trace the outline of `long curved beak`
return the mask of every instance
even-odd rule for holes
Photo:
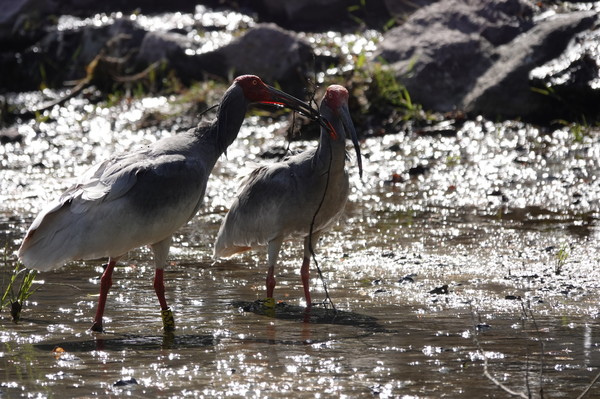
[[[270,101],[261,101],[261,103],[277,105],[287,107],[304,115],[314,121],[319,121],[320,125],[325,125],[318,111],[305,102],[294,97],[271,86],[266,85],[268,91],[272,97]]]
[[[362,179],[363,168],[362,170],[362,161],[359,143],[356,131],[351,118],[349,110],[347,104],[344,104],[340,110],[340,115],[342,123],[346,131],[350,133],[350,136],[352,140],[356,154],[359,171],[359,175]]]

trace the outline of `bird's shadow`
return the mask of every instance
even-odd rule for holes
[[[87,352],[99,350],[106,351],[140,350],[183,349],[214,346],[218,340],[212,335],[176,335],[172,333],[165,333],[162,335],[151,336],[135,335],[128,335],[117,338],[106,338],[103,336],[97,336],[92,339],[77,341],[63,341],[52,343],[51,342],[35,344],[34,347],[44,351],[54,351],[58,346],[67,352]]]
[[[296,321],[313,324],[326,324],[351,326],[365,329],[371,332],[385,332],[385,328],[379,323],[377,318],[349,311],[345,311],[313,305],[309,308],[280,302],[272,306],[267,306],[264,300],[258,300],[253,302],[241,301],[235,301],[231,305],[245,311],[277,319]]]

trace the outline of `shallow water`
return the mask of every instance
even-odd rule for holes
[[[273,314],[249,305],[264,296],[265,251],[255,252],[212,264],[212,244],[224,212],[236,190],[238,171],[264,161],[260,155],[271,148],[289,145],[277,132],[286,122],[250,116],[233,146],[215,168],[202,211],[177,234],[166,274],[167,298],[175,313],[177,328],[174,334],[164,334],[152,285],[153,268],[149,249],[134,250],[116,271],[107,307],[104,335],[88,332],[96,303],[102,262],[76,262],[37,276],[39,289],[26,304],[21,323],[13,325],[7,311],[1,312],[0,397],[81,397],[115,395],[138,397],[420,397],[508,397],[483,371],[511,390],[547,397],[576,397],[590,382],[600,367],[598,328],[598,180],[600,145],[597,133],[575,139],[568,129],[545,133],[534,127],[514,122],[497,124],[482,120],[467,122],[453,136],[404,131],[363,141],[365,176],[359,180],[354,159],[348,161],[353,189],[344,221],[320,241],[317,258],[339,316],[320,306],[305,315],[299,272],[301,250],[299,242],[285,244],[277,272],[276,298],[282,302]],[[5,237],[8,264],[2,267],[6,277],[26,228],[44,203],[69,185],[68,179],[115,152],[151,142],[172,132],[153,128],[138,128],[137,121],[156,108],[170,107],[170,100],[162,97],[117,104],[113,110],[72,101],[63,109],[53,111],[48,122],[32,122],[17,127],[24,140],[1,147],[0,233]],[[324,288],[313,267],[314,300],[324,300]],[[313,146],[313,142],[292,142],[292,150]],[[589,397],[600,396],[600,387],[593,387]],[[561,262],[557,254],[561,249],[569,255]]]
[[[284,244],[277,272],[276,299],[281,302],[271,311],[256,304],[265,295],[266,251],[257,251],[214,263],[211,250],[219,224],[236,191],[239,175],[257,163],[272,162],[264,154],[288,147],[297,151],[313,146],[315,142],[287,142],[282,133],[288,121],[251,116],[213,172],[202,211],[176,234],[165,276],[167,298],[175,314],[177,329],[173,334],[164,334],[152,283],[154,268],[148,248],[135,249],[115,270],[105,316],[106,334],[89,332],[96,305],[102,261],[74,262],[58,270],[37,275],[37,291],[26,304],[20,324],[13,324],[6,308],[0,314],[0,397],[84,397],[118,395],[133,397],[320,397],[483,398],[510,397],[500,386],[534,397],[576,398],[600,370],[598,321],[600,181],[600,132],[582,134],[567,127],[549,132],[518,122],[494,123],[484,120],[442,123],[434,129],[402,131],[362,140],[364,178],[359,180],[355,159],[349,161],[352,191],[344,220],[320,240],[316,257],[338,314],[323,305],[305,313],[299,273],[302,252],[300,242]],[[24,140],[0,146],[0,236],[3,240],[2,286],[13,267],[15,253],[29,224],[47,201],[57,196],[91,165],[117,153],[152,142],[186,128],[185,123],[145,124],[154,113],[176,114],[182,106],[172,97],[129,99],[111,106],[73,99],[40,119],[13,126]],[[223,43],[232,39],[232,31],[255,23],[246,17],[226,18],[199,7],[194,14],[170,14],[157,19],[140,15],[138,22],[147,27],[181,30],[203,52],[202,41]],[[371,52],[380,34],[344,35],[330,32],[305,36],[320,56],[339,56],[348,63],[317,77],[318,82],[347,68],[356,58]],[[49,90],[7,97],[10,103],[32,108],[60,94]],[[82,24],[104,24],[122,15],[102,15],[85,21],[63,16],[58,29],[71,29]],[[312,267],[313,300],[324,301],[325,287]],[[593,386],[588,397],[600,397],[600,386]]]

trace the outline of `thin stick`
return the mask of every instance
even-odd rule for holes
[[[474,329],[473,340],[477,346],[478,352],[482,355],[483,359],[484,375],[486,377],[493,383],[500,388],[511,395],[520,397],[524,399],[529,399],[531,397],[522,392],[513,391],[513,390],[507,387],[499,381],[489,372],[488,365],[488,360],[485,354],[477,337],[477,332],[475,328]],[[473,326],[476,324],[473,309],[470,303]]]
[[[599,372],[590,383],[586,388],[576,399],[581,399],[585,397],[583,396],[586,396],[592,387],[600,378],[600,372]]]
[[[544,398],[543,383],[543,372],[545,363],[544,362],[544,358],[545,346],[539,329],[534,315],[531,309],[530,305],[530,301],[528,299],[527,303],[528,305],[526,310],[522,300],[521,303],[522,309],[527,317],[527,308],[529,311],[529,315],[531,318],[539,340],[541,353],[540,356],[540,372],[539,376],[540,386],[540,398],[542,399]]]

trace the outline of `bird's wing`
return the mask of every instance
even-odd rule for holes
[[[245,178],[241,191],[233,203],[220,228],[215,246],[215,257],[227,256],[240,251],[235,248],[245,249],[265,244],[281,234],[285,216],[291,210],[285,206],[296,196],[296,182],[288,164],[284,163],[279,163],[257,168]]]
[[[67,202],[71,203],[70,211],[74,213],[82,213],[88,211],[90,207],[101,202],[107,202],[115,200],[124,196],[134,187],[141,173],[151,171],[157,175],[165,177],[174,172],[172,166],[185,161],[185,156],[181,154],[152,154],[147,148],[137,152],[123,155],[103,162],[91,168],[71,187],[63,193],[59,201],[61,205]]]

